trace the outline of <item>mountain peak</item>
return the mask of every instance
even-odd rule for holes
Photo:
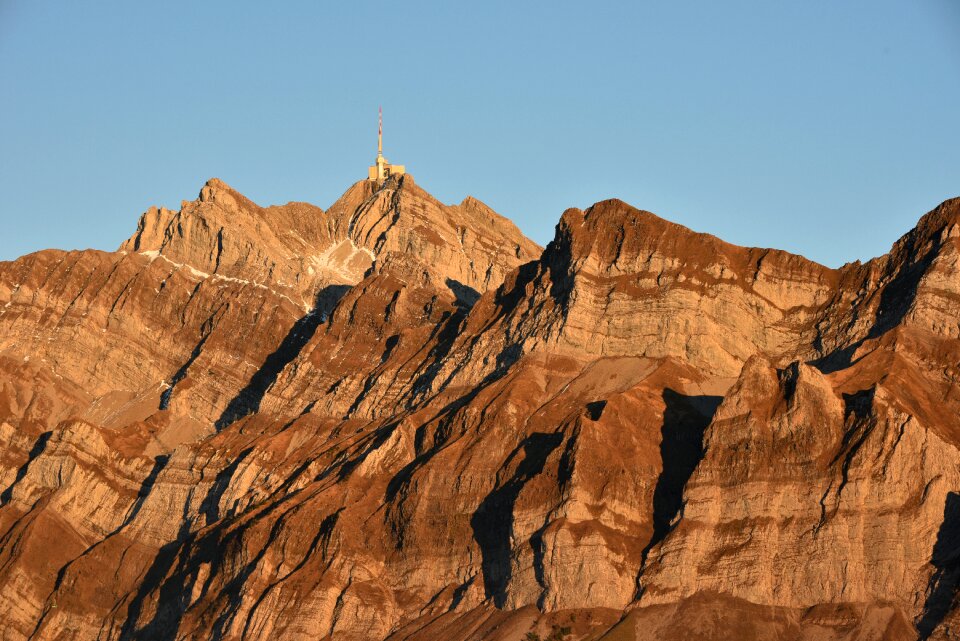
[[[178,264],[188,265],[202,273],[216,274],[295,291],[306,306],[320,288],[333,284],[353,284],[359,281],[373,260],[383,252],[407,253],[478,292],[499,284],[505,273],[520,263],[536,258],[541,250],[509,221],[476,200],[467,207],[446,206],[416,184],[411,175],[393,176],[380,185],[365,179],[352,184],[326,212],[312,204],[300,203],[261,207],[218,178],[207,180],[195,201],[184,201],[179,212],[153,207],[141,216],[136,232],[119,247],[123,251],[156,253]]]
[[[892,248],[891,255],[898,255],[904,252],[911,254],[922,253],[925,248],[935,245],[939,248],[951,239],[960,237],[960,197],[943,201],[935,208],[920,218],[916,226],[897,241]]]
[[[538,257],[542,249],[523,235],[514,224],[476,199],[466,199],[459,205],[447,206],[422,188],[408,175],[390,177],[379,188],[371,181],[360,181],[351,186],[327,211],[329,229],[333,235],[346,237],[358,247],[364,247],[377,256],[386,251],[409,254],[441,271],[448,277],[478,291],[484,291],[501,283],[506,273],[518,265]]]
[[[203,189],[220,190],[227,190],[234,191],[233,188],[221,179],[216,177],[212,177],[208,179],[204,185]],[[202,190],[201,191],[201,197],[202,195]]]
[[[218,178],[211,178],[204,185],[200,191],[198,201],[204,203],[215,202],[232,211],[242,209],[250,211],[258,211],[260,207],[248,199],[239,192]]]
[[[782,251],[734,246],[613,199],[565,212],[544,252],[476,197],[446,206],[406,176],[354,183],[327,211],[303,202],[261,207],[216,178],[177,211],[152,207],[120,252],[42,252],[0,265],[0,519],[18,542],[2,552],[0,615],[13,638],[315,638],[318,633],[342,641],[476,637],[480,641],[528,638],[694,638],[714,625],[721,636],[914,638],[915,620],[931,628],[955,601],[960,375],[960,200],[942,203],[881,258],[835,271]]]

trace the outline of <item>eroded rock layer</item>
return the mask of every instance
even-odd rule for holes
[[[443,206],[406,176],[382,186],[358,182],[326,211],[304,203],[262,208],[217,179],[178,211],[150,209],[118,252],[40,252],[0,265],[0,635],[3,639],[312,639],[409,641],[435,639],[950,639],[958,634],[960,572],[960,199],[944,202],[882,257],[833,270],[782,251],[737,247],[613,200],[563,213],[555,238],[544,251],[477,199]]]

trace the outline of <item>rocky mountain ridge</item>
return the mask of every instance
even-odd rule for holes
[[[727,638],[878,639],[949,638],[956,634],[960,487],[960,199],[945,201],[878,259],[831,269],[783,251],[737,247],[613,200],[563,212],[554,240],[542,250],[475,198],[443,206],[406,176],[382,186],[358,182],[326,211],[303,203],[261,208],[215,178],[177,212],[151,208],[118,252],[40,252],[0,265],[0,620],[8,639],[523,639],[533,635],[580,639]]]

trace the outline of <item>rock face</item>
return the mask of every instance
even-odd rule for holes
[[[118,252],[39,252],[0,267],[0,639],[308,639],[417,641],[435,639],[951,639],[960,633],[960,199],[944,202],[880,258],[834,270],[777,250],[736,247],[613,200],[563,213],[554,240],[543,251],[477,199],[444,206],[406,176],[377,187],[359,182],[326,211],[303,203],[261,208],[216,179],[177,212],[151,208]]]

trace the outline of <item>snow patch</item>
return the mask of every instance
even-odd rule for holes
[[[267,290],[291,303],[307,312],[310,307],[303,303],[297,303],[284,294],[275,290],[264,284],[258,282],[215,274],[210,274],[197,269],[190,265],[174,261],[156,251],[142,252],[140,253],[151,257],[151,262],[157,258],[162,259],[179,269],[188,271],[191,275],[202,280],[206,280],[212,278],[216,280],[237,283],[244,285],[248,285]]]
[[[328,273],[348,282],[357,283],[362,277],[362,272],[358,273],[357,268],[349,268],[358,256],[365,255],[369,262],[375,261],[376,257],[375,253],[365,247],[358,247],[352,239],[348,238],[330,246],[318,254],[311,256],[307,258],[307,272],[312,275],[319,271]]]
[[[194,276],[205,279],[210,277],[211,275],[208,273],[200,271],[189,265],[184,265]]]

